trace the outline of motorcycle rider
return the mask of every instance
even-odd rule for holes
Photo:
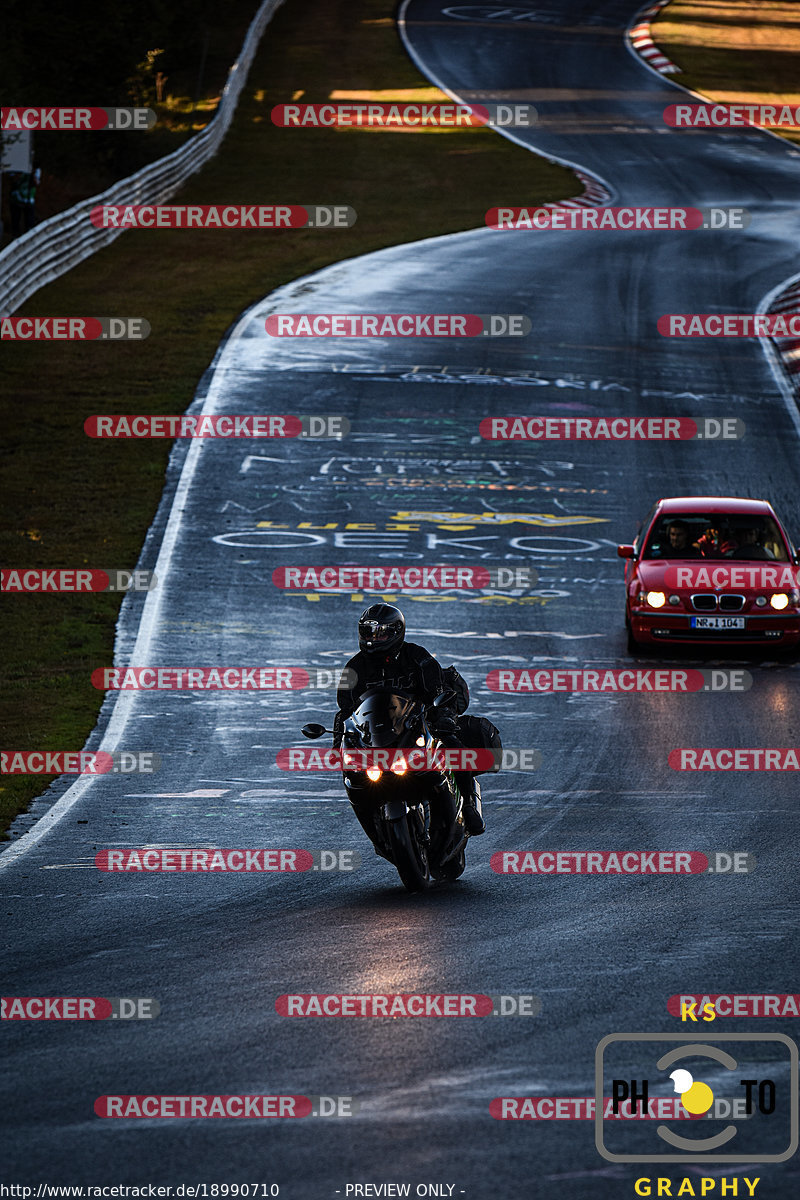
[[[411,694],[428,706],[446,688],[439,662],[423,647],[405,640],[405,618],[396,606],[381,603],[369,606],[360,616],[358,626],[359,651],[347,663],[342,673],[337,693],[338,711],[334,720],[334,747],[341,745],[345,721],[357,707],[359,699],[370,687],[383,686]],[[468,832],[475,837],[485,832],[479,783],[471,771],[455,772],[455,777],[463,799],[464,820]],[[445,747],[460,748],[464,743],[458,738],[455,714],[445,704],[432,712],[429,726]]]

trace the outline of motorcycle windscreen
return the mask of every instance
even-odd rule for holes
[[[395,745],[406,730],[407,720],[416,712],[417,706],[415,699],[385,690],[376,690],[365,694],[352,716],[361,729],[364,743],[373,748],[381,748]]]

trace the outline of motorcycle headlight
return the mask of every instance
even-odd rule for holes
[[[646,598],[648,605],[654,608],[662,608],[666,602],[666,597],[664,592],[658,591],[647,591]]]
[[[402,756],[391,763],[391,772],[397,775],[403,775],[407,773],[408,767],[406,760]]]
[[[425,747],[425,737],[421,736],[416,739],[416,745],[419,747]]]
[[[375,782],[381,777],[382,773],[381,769],[373,766],[368,768],[366,772],[367,776],[371,781]]]
[[[783,610],[789,605],[789,596],[785,593],[773,593],[770,599],[770,606],[776,610]]]

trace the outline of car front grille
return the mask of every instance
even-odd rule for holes
[[[718,610],[724,612],[740,612],[744,607],[747,598],[741,594],[727,593],[719,595],[712,593],[698,593],[691,596],[692,607],[698,612],[708,612]]]

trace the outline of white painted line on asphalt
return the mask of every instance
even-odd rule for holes
[[[45,865],[38,868],[42,870],[81,869],[90,869],[95,870],[97,869],[93,861],[89,863],[76,863],[54,864]]]
[[[781,353],[772,339],[764,338],[759,339],[773,375],[777,383],[796,431],[800,437],[800,409],[794,383],[789,376],[785,363],[789,355]],[[761,301],[757,309],[758,314],[767,313],[783,293],[800,287],[800,273],[784,280],[769,292]]]

